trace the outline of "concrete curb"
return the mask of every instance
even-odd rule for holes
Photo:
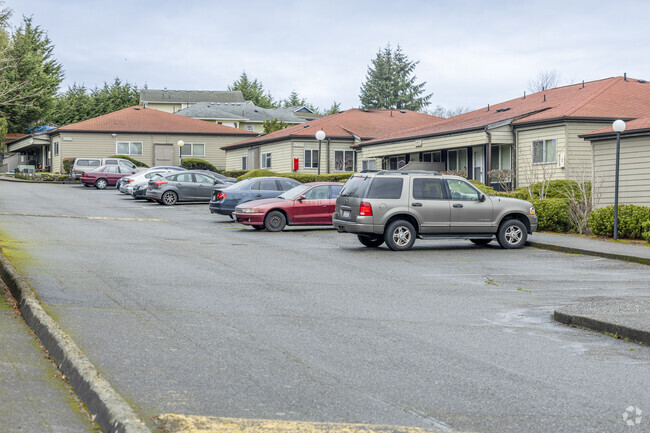
[[[581,254],[594,256],[611,259],[650,265],[650,259],[640,257],[621,254],[617,254],[583,249],[556,245],[532,241],[527,241],[526,245],[538,248],[562,252],[574,254]]]
[[[567,325],[587,328],[598,332],[614,334],[632,341],[646,345],[650,345],[650,332],[602,321],[588,317],[567,313],[560,310],[555,310],[553,318],[556,321]]]
[[[103,431],[113,433],[150,433],[149,429],[138,417],[134,410],[130,406],[111,386],[105,379],[100,376],[96,369],[71,339],[60,328],[49,315],[45,312],[33,291],[20,276],[6,258],[0,253],[0,275],[7,285],[18,303],[22,316],[38,337],[67,378],[79,397],[87,407],[90,412],[96,416],[95,420]]]

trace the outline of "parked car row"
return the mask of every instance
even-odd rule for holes
[[[484,245],[496,239],[503,248],[522,248],[528,236],[537,229],[537,218],[533,205],[527,201],[503,197],[489,197],[463,178],[434,172],[377,170],[355,174],[344,184],[336,182],[315,182],[303,184],[293,179],[281,177],[267,177],[251,178],[240,181],[209,171],[199,170],[186,170],[176,167],[157,167],[138,173],[121,166],[102,166],[96,170],[82,173],[82,183],[95,185],[99,190],[116,183],[118,178],[124,176],[120,190],[137,198],[144,198],[165,205],[173,205],[179,202],[206,202],[211,213],[227,216],[244,225],[251,226],[256,230],[281,231],[288,225],[333,225],[340,233],[354,233],[365,247],[377,247],[385,243],[392,250],[406,250],[412,247],[416,239],[432,239],[455,238],[468,239],[475,244]]]

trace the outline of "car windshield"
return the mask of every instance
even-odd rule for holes
[[[304,185],[299,185],[289,190],[278,196],[278,198],[289,200],[291,200],[302,194],[307,190],[311,188],[310,186]]]

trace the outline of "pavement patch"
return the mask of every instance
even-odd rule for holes
[[[417,433],[438,433],[450,430],[427,430],[415,427],[364,424],[342,423],[307,422],[279,420],[228,418],[174,414],[161,414],[153,418],[157,432],[164,433],[291,433]]]
[[[65,215],[32,214],[22,213],[18,213],[0,212],[0,216],[17,216],[32,217],[55,218],[84,219],[89,220],[100,220],[123,221],[130,221],[153,222],[165,222],[168,220],[156,218],[139,218],[117,217],[105,217],[87,216]]]

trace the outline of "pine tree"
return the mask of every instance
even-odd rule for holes
[[[256,79],[252,81],[250,81],[245,71],[243,71],[239,79],[234,81],[233,84],[226,87],[230,91],[241,91],[245,100],[253,102],[256,106],[264,108],[276,108],[272,96],[263,89],[263,84]]]
[[[414,111],[421,111],[429,105],[432,94],[423,95],[426,82],[416,84],[416,77],[413,73],[419,61],[414,62],[409,60],[398,45],[396,50],[392,51],[390,45],[378,52],[367,72],[366,81],[361,87],[360,100],[363,108],[374,109],[406,109]]]

